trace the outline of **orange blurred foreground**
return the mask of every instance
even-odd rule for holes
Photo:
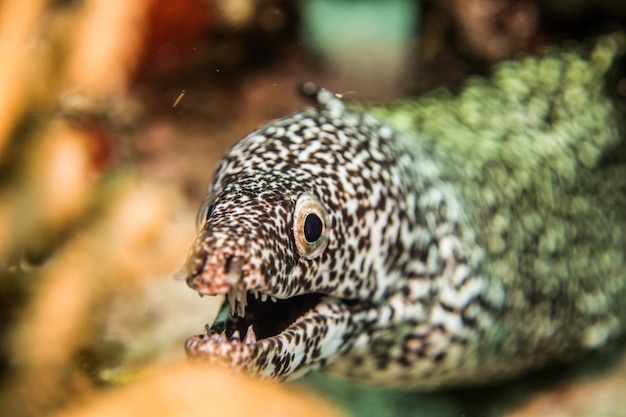
[[[60,413],[56,417],[135,417],[140,416],[163,417],[167,416],[204,417],[236,416],[255,417],[267,416],[276,417],[330,417],[343,415],[332,407],[310,393],[305,393],[288,386],[261,382],[220,368],[193,367],[188,365],[179,365],[124,386],[119,386],[107,393],[101,394],[82,405]]]

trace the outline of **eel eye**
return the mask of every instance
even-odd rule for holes
[[[203,200],[198,210],[196,217],[196,232],[200,232],[208,220],[214,209],[214,204],[217,196],[217,192],[210,192]]]
[[[302,256],[308,259],[312,259],[320,255],[326,247],[328,243],[328,236],[326,228],[327,220],[327,216],[323,206],[316,198],[306,193],[299,196],[295,208],[293,216],[293,233],[297,251]]]
[[[314,213],[310,213],[306,215],[304,223],[304,236],[307,242],[311,244],[319,240],[322,235],[324,226],[322,221],[318,215]]]

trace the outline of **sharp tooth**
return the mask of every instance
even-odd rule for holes
[[[240,342],[240,332],[237,330],[235,330],[230,338],[231,343],[234,342]]]
[[[230,311],[233,316],[237,313],[235,309],[236,305],[237,294],[234,289],[233,291],[232,289],[228,292],[227,296],[230,307]]]
[[[270,298],[272,302],[276,302],[277,300],[277,298],[273,296],[270,297]]]
[[[245,291],[240,291],[237,298],[239,302],[237,315],[238,314],[240,317],[244,317],[247,304],[247,292]]]
[[[228,300],[230,307],[230,314],[233,316],[238,315],[236,316],[244,317],[247,304],[247,292],[244,290],[230,290],[227,295]]]
[[[244,343],[248,344],[252,343],[256,343],[257,339],[252,325],[251,325],[249,326],[248,326],[244,340]]]
[[[261,293],[261,301],[263,302],[267,301],[268,295],[265,293]]]

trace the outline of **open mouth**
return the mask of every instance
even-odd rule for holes
[[[204,333],[188,338],[185,344],[187,355],[194,362],[222,365],[263,378],[282,380],[297,378],[330,362],[349,349],[361,330],[368,304],[358,300],[346,300],[326,293],[316,292],[288,297],[282,299],[261,290],[245,288],[245,283],[242,278],[242,262],[235,257],[226,261],[227,267],[221,262],[195,262],[183,272],[189,286],[202,295],[215,295],[224,294],[226,298],[217,316],[211,325],[206,325]]]
[[[315,293],[296,296],[285,299],[278,299],[264,293],[248,291],[234,295],[232,291],[228,294],[215,320],[208,330],[208,334],[213,340],[220,341],[242,342],[247,344],[252,343],[278,335],[286,329],[300,317],[313,308],[320,302],[324,295]]]
[[[333,360],[348,349],[353,341],[352,337],[359,332],[355,327],[354,312],[359,309],[359,302],[348,302],[326,294],[314,293],[295,296],[285,299],[277,299],[267,294],[253,291],[230,290],[216,318],[211,326],[206,325],[204,333],[187,339],[185,347],[190,359],[211,364],[222,364],[264,378],[280,380],[297,378]]]

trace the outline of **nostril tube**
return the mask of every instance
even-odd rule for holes
[[[175,275],[175,279],[185,280],[188,286],[196,290],[196,277],[201,274],[207,261],[207,254],[199,249],[199,245],[195,246],[189,255],[185,264]]]
[[[242,274],[242,267],[243,261],[238,257],[234,256],[230,256],[226,259],[225,266],[225,274],[226,282],[232,286],[236,285],[240,281]]]
[[[188,275],[187,274],[186,281],[187,285],[192,288],[194,288],[194,281],[195,275],[190,275],[192,274]]]

